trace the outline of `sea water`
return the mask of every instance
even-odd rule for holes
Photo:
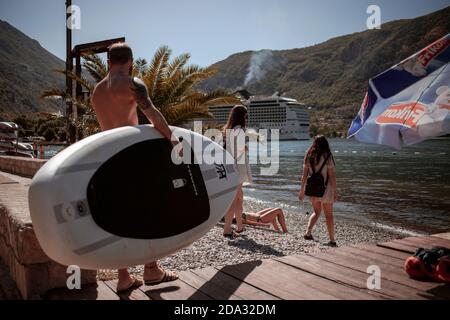
[[[387,229],[401,231],[408,233],[431,233],[446,232],[450,230],[450,138],[436,138],[397,150],[385,146],[361,143],[351,139],[329,139],[330,147],[336,162],[337,185],[339,198],[333,207],[337,219],[349,219]],[[277,174],[272,176],[264,176],[260,174],[260,167],[269,165],[252,164],[253,184],[244,187],[245,201],[253,207],[282,207],[287,213],[304,215],[312,210],[309,203],[301,204],[298,199],[299,184],[304,156],[312,141],[280,141],[279,146],[279,169]],[[49,158],[55,155],[62,147],[47,147],[45,156]],[[258,154],[256,144],[250,144],[251,155]],[[271,150],[270,146],[266,149]]]
[[[330,147],[335,159],[336,165],[337,186],[339,197],[338,201],[334,206],[334,211],[337,218],[355,220],[365,224],[371,224],[383,228],[413,233],[436,233],[450,230],[450,138],[437,138],[397,150],[385,146],[360,143],[352,139],[329,139]],[[281,141],[279,147],[279,170],[275,176],[264,176],[260,174],[260,164],[252,165],[253,183],[244,187],[245,202],[256,203],[258,207],[271,207],[278,206],[293,214],[304,214],[311,209],[309,204],[303,205],[298,200],[299,183],[304,155],[312,141]],[[256,147],[253,143],[250,147],[251,153],[255,153]]]

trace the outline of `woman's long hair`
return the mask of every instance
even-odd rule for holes
[[[245,130],[246,126],[247,113],[247,109],[245,106],[241,105],[235,105],[231,110],[229,114],[228,119],[226,124],[223,128],[224,143],[223,147],[226,148],[227,138],[227,130],[232,129],[240,125],[241,129]]]
[[[223,130],[232,129],[239,125],[245,131],[247,114],[247,109],[245,106],[241,105],[235,105],[231,110],[226,124],[223,128]]]
[[[313,142],[311,146],[308,150],[306,156],[309,160],[311,165],[317,164],[320,160],[322,156],[325,158],[329,155],[334,163],[334,159],[330,149],[329,144],[325,136],[321,135],[317,135],[316,137],[315,135]]]

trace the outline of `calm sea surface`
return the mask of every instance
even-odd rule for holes
[[[450,138],[441,138],[426,141],[416,145],[397,150],[382,146],[360,143],[353,140],[337,139],[329,139],[330,146],[335,158],[339,200],[334,207],[336,215],[341,218],[356,220],[363,223],[376,223],[379,227],[407,231],[433,233],[449,231],[450,227]],[[304,154],[312,141],[281,141],[280,145],[279,170],[275,176],[261,176],[259,167],[268,165],[252,165],[254,183],[244,188],[245,201],[253,202],[259,207],[280,206],[286,211],[296,214],[305,214],[305,211],[311,211],[309,203],[301,205],[297,198],[301,166]],[[46,149],[46,158],[53,156],[60,148],[51,148]],[[251,156],[257,155],[255,145],[250,145]]]
[[[450,138],[440,138],[426,141],[416,145],[397,150],[382,146],[360,143],[353,140],[337,139],[329,139],[330,146],[335,158],[339,200],[335,205],[335,214],[339,217],[358,220],[364,223],[375,223],[383,228],[419,232],[435,232],[449,231],[450,227]],[[245,200],[259,203],[265,206],[279,206],[288,211],[303,214],[311,209],[308,203],[302,207],[297,198],[299,187],[299,178],[304,154],[312,141],[282,141],[280,145],[279,172],[273,176],[261,176],[258,165],[252,165],[254,183],[244,188]],[[256,151],[254,144],[250,147],[251,155]]]

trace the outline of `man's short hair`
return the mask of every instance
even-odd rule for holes
[[[125,43],[123,42],[119,42],[121,43],[115,43],[108,47],[108,59],[111,63],[112,64],[124,64],[130,60],[131,59],[133,59],[133,56],[131,48]]]

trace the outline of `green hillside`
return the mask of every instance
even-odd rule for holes
[[[435,40],[450,32],[450,6],[442,10],[414,19],[393,21],[382,25],[380,30],[369,30],[331,39],[321,44],[299,49],[272,51],[272,56],[264,67],[268,69],[266,75],[259,81],[250,81],[247,87],[250,92],[258,94],[272,94],[277,91],[306,103],[314,109],[311,113],[312,125],[312,133],[320,132],[331,136],[345,133],[363,98],[367,87],[368,79],[406,58]],[[235,54],[213,65],[219,72],[213,77],[202,84],[203,89],[214,89],[219,88],[234,89],[244,84],[251,57],[254,52],[249,51]]]

